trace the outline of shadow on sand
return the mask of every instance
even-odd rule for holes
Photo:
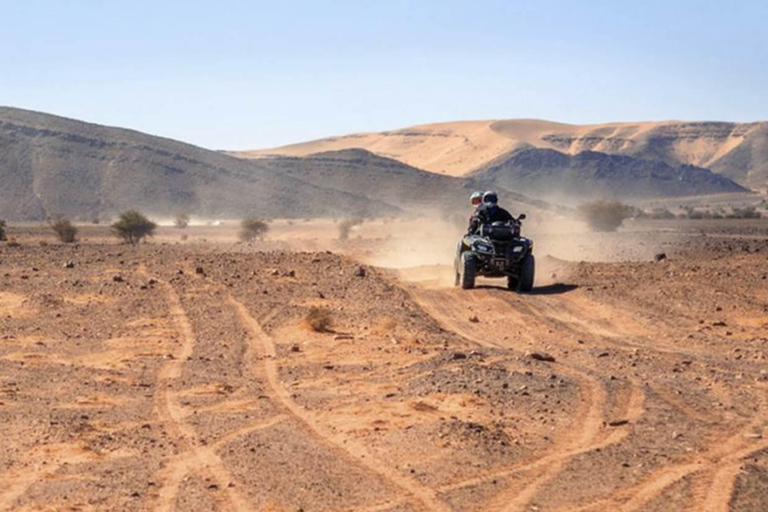
[[[577,289],[579,285],[570,284],[556,283],[548,285],[536,287],[535,286],[531,292],[526,293],[526,295],[555,295],[567,293]],[[507,288],[502,286],[486,285],[476,285],[475,289],[492,289],[507,290]]]
[[[531,295],[554,295],[567,293],[577,289],[578,285],[571,284],[555,283],[556,284],[545,285],[547,286],[534,287],[532,291],[528,293]]]

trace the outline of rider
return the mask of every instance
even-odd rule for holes
[[[495,191],[487,191],[483,194],[482,203],[475,211],[470,220],[470,227],[469,232],[473,233],[481,226],[485,224],[491,224],[498,221],[507,222],[514,220],[511,214],[505,209],[497,205],[498,197]]]

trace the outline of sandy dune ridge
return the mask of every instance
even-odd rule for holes
[[[355,148],[363,148],[431,172],[455,176],[463,176],[514,150],[529,147],[554,149],[571,155],[587,150],[615,154],[625,154],[651,160],[660,160],[672,165],[688,164],[710,169],[747,186],[764,186],[768,176],[768,122],[744,123],[671,121],[573,125],[540,120],[522,119],[448,122],[422,125],[385,132],[353,134],[322,139],[275,148],[235,152],[235,156],[258,158],[270,156],[302,156],[319,152]]]

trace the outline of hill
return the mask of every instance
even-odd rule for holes
[[[488,188],[511,188],[528,195],[548,198],[566,204],[583,200],[603,197],[646,198],[747,192],[747,190],[729,179],[702,168],[684,164],[672,166],[662,161],[655,162],[624,155],[614,155],[593,151],[583,151],[574,155],[566,154],[550,149],[526,148],[501,157],[487,167],[470,174]]]
[[[276,157],[268,160],[271,166],[285,174],[312,183],[366,197],[405,209],[423,209],[450,214],[456,210],[457,205],[465,206],[472,191],[483,189],[485,184],[473,177],[458,178],[433,174],[404,164],[396,160],[379,156],[366,150],[358,149],[325,152],[302,157]],[[536,208],[551,208],[548,204],[505,189],[499,184],[503,196],[506,200]]]
[[[236,153],[240,157],[258,158],[267,155],[284,155],[301,156],[322,151],[360,147],[434,173],[461,176],[485,167],[498,158],[524,148],[552,149],[570,155],[591,151],[614,155],[626,155],[636,159],[663,163],[672,167],[691,165],[708,169],[727,177],[746,187],[757,189],[768,187],[768,123],[682,122],[613,123],[594,125],[574,125],[535,120],[505,120],[501,121],[471,121],[422,125],[399,130],[334,137],[277,148]]]
[[[183,143],[134,131],[97,125],[45,114],[11,108],[0,108],[0,218],[11,220],[41,220],[58,214],[76,218],[94,218],[109,216],[127,208],[139,208],[156,215],[171,215],[178,210],[209,217],[235,217],[249,215],[276,217],[338,217],[351,215],[370,216],[397,213],[398,207],[288,176],[266,162],[253,162]]]

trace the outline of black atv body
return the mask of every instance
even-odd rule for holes
[[[476,232],[465,235],[458,245],[454,263],[455,285],[467,289],[474,288],[476,276],[494,278],[507,278],[507,288],[519,292],[530,292],[533,287],[535,272],[535,260],[533,254],[533,241],[521,235],[521,222],[526,216],[522,214],[519,218],[507,223],[498,222],[481,226]]]

